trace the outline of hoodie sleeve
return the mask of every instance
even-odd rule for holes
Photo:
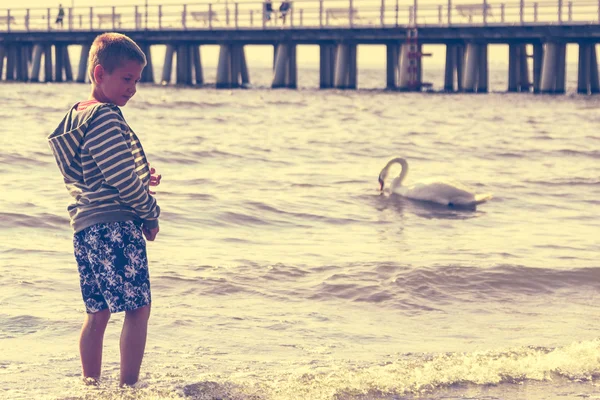
[[[137,174],[132,152],[123,134],[126,124],[119,113],[108,107],[103,107],[98,110],[85,135],[85,147],[97,165],[107,183],[117,189],[122,203],[132,208],[143,221],[144,225],[149,228],[157,227],[160,210],[155,199],[149,194],[146,186]]]

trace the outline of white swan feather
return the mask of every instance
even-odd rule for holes
[[[408,172],[408,162],[403,158],[398,157],[389,161],[381,171],[379,175],[380,190],[383,191],[385,183],[390,167],[396,163],[402,165],[402,170],[399,176],[394,178],[390,186],[390,192],[395,193],[399,195],[413,200],[426,201],[448,206],[474,206],[483,203],[492,198],[491,193],[484,193],[478,194],[468,187],[461,183],[450,179],[437,179],[433,178],[420,181],[416,183],[408,185],[403,185],[403,182]]]

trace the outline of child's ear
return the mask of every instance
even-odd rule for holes
[[[94,79],[96,83],[100,83],[102,82],[106,72],[105,71],[102,66],[98,64],[98,65],[95,66],[93,72]]]

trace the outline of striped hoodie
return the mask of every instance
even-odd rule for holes
[[[130,220],[141,222],[148,228],[157,228],[160,209],[156,201],[149,193],[150,174],[147,160],[139,140],[126,122],[120,110],[115,104],[95,103],[78,112],[77,104],[72,107],[56,129],[48,138],[49,143],[68,190],[74,200],[67,208],[73,229],[78,232],[94,224]]]

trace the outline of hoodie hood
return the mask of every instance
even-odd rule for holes
[[[103,107],[109,107],[121,114],[119,108],[113,104],[99,103],[91,105],[81,111],[77,111],[78,102],[69,111],[52,134],[48,136],[48,141],[56,160],[58,166],[66,182],[73,182],[80,181],[83,176],[80,151],[85,135],[92,120],[97,110]]]

